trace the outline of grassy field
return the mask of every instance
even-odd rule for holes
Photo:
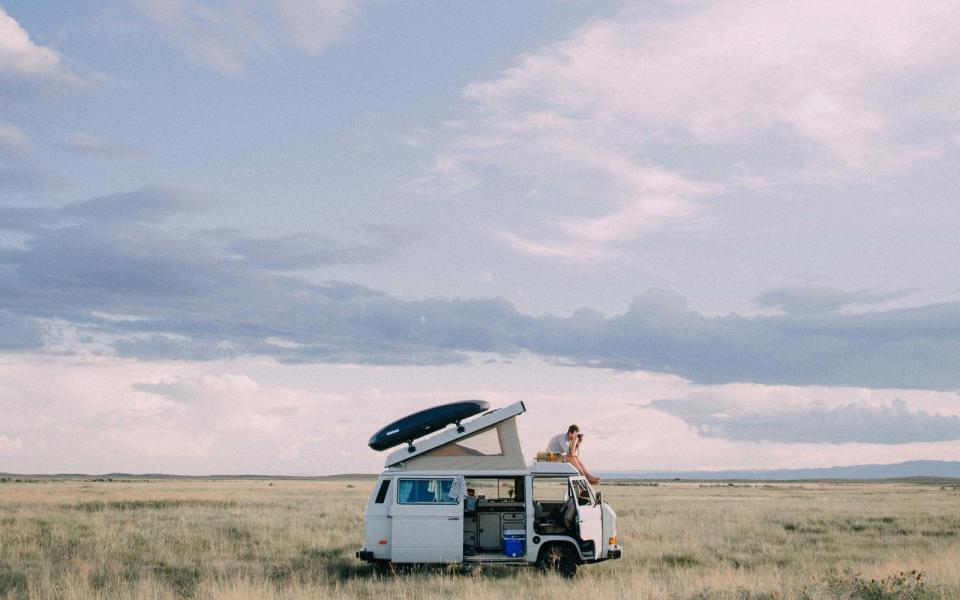
[[[774,599],[897,599],[960,598],[960,490],[957,486],[900,484],[716,484],[602,485],[603,497],[617,509],[625,559],[583,567],[572,582],[531,569],[501,567],[467,575],[453,568],[381,577],[353,557],[362,537],[362,512],[372,481],[70,481],[0,482],[0,598],[110,598],[295,599],[336,597],[357,598],[579,598]]]

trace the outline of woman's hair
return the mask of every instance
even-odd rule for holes
[[[570,425],[568,429],[568,433],[578,433],[580,430],[579,426],[575,424],[571,425]]]

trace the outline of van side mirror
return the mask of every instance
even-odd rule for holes
[[[601,492],[597,491],[599,492],[596,492],[596,501],[598,505],[603,503],[602,498]]]

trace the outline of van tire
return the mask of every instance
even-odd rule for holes
[[[538,564],[544,571],[549,572],[557,573],[566,578],[571,578],[575,576],[578,568],[578,564],[577,557],[573,548],[569,544],[555,543],[546,546],[540,550],[538,557]]]
[[[382,577],[389,576],[394,574],[394,569],[393,564],[388,560],[378,559],[373,562],[373,569],[374,573]]]

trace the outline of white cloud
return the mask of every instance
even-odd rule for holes
[[[719,142],[743,133],[785,124],[798,134],[817,142],[846,162],[859,163],[873,151],[868,147],[892,124],[884,84],[896,83],[912,70],[956,61],[955,50],[960,30],[954,18],[957,3],[889,2],[788,2],[772,4],[734,0],[717,2],[706,8],[661,21],[647,20],[638,9],[628,9],[614,19],[590,23],[569,40],[525,58],[500,79],[468,87],[467,96],[504,115],[529,114],[534,103],[560,117],[582,115],[596,122],[646,124],[648,136],[688,135],[701,142]]]
[[[604,255],[601,250],[595,247],[583,244],[551,241],[538,241],[507,231],[498,231],[493,234],[500,240],[516,250],[534,257],[559,258],[578,261],[599,259]]]
[[[0,454],[14,453],[18,452],[22,449],[23,445],[22,439],[15,437],[11,438],[5,435],[0,435]]]
[[[265,389],[247,375],[225,374],[182,378],[171,382],[133,384],[134,388],[142,392],[159,395],[177,404],[174,417],[181,422],[182,427],[217,434],[275,434],[292,425],[294,420],[305,418],[315,418],[320,408],[318,403],[319,397],[303,392],[280,387]]]
[[[10,75],[26,77],[42,77],[56,74],[60,66],[61,60],[60,56],[56,51],[44,46],[37,45],[30,39],[29,35],[14,18],[8,15],[0,5],[0,75]]]
[[[12,125],[6,125],[0,124],[0,156],[17,156],[22,154],[28,150],[30,145],[26,135],[19,129]]]
[[[215,8],[193,0],[142,0],[136,4],[145,15],[160,27],[167,40],[194,60],[224,75],[239,76],[245,72],[245,61],[252,55],[272,48],[272,40],[249,2],[234,2],[221,5]]]
[[[160,27],[165,38],[195,61],[224,75],[236,77],[245,74],[248,62],[261,54],[271,52],[278,46],[292,45],[309,54],[317,55],[331,44],[341,40],[348,32],[359,11],[359,0],[285,0],[275,3],[258,0],[232,0],[215,6],[196,0],[139,0],[136,5],[147,18]]]
[[[144,317],[133,315],[116,314],[97,311],[91,311],[91,315],[97,318],[110,322],[138,322],[147,321],[148,319]]]
[[[829,406],[819,401],[798,407],[775,403],[760,408],[744,407],[740,403],[722,398],[700,395],[693,395],[685,398],[655,400],[645,406],[679,417],[701,436],[733,440],[762,441],[785,443],[825,443],[838,444],[851,443],[898,444],[960,440],[960,417],[911,409],[902,398],[896,398],[888,404],[875,405],[861,401],[848,402],[838,406]]]
[[[629,7],[614,17],[590,22],[566,40],[524,56],[498,78],[469,85],[464,94],[481,111],[443,152],[460,156],[459,169],[468,169],[471,162],[497,166],[501,175],[544,181],[552,194],[566,199],[549,207],[537,239],[538,246],[560,245],[572,239],[603,245],[625,242],[655,227],[698,218],[709,199],[747,179],[763,182],[814,174],[819,182],[840,175],[882,174],[885,170],[938,156],[947,135],[919,133],[932,129],[912,126],[934,118],[955,132],[957,116],[946,109],[960,99],[956,86],[941,85],[939,74],[959,67],[960,21],[954,18],[960,4],[913,2],[755,2],[723,0],[675,7],[669,16],[650,17],[643,7]],[[694,162],[699,173],[714,173],[707,182],[688,175]]]
[[[639,166],[619,156],[608,156],[604,161],[603,170],[610,174],[615,174],[634,191],[635,198],[614,212],[597,217],[570,219],[562,219],[558,224],[572,236],[586,241],[605,242],[629,238],[664,221],[688,216],[694,212],[690,199],[716,191],[716,187],[696,183],[662,169],[649,166]]]
[[[302,344],[281,338],[273,337],[268,337],[264,339],[265,343],[279,348],[290,349],[295,349],[303,347],[303,344]]]
[[[144,156],[144,151],[134,147],[107,141],[84,133],[78,132],[71,135],[68,140],[59,146],[63,149],[73,153],[103,158],[128,158]]]
[[[295,44],[301,49],[309,54],[318,54],[331,44],[341,40],[349,31],[353,23],[359,14],[359,0],[280,0],[277,6],[280,19]]]
[[[807,467],[920,459],[960,459],[960,442],[896,444],[788,444],[701,436],[679,417],[635,406],[660,398],[698,397],[720,399],[743,413],[790,411],[812,406],[887,405],[900,396],[914,409],[956,415],[956,396],[952,393],[909,390],[748,385],[698,386],[674,377],[566,368],[520,355],[512,364],[478,362],[467,371],[461,366],[409,368],[380,366],[282,365],[247,359],[225,362],[189,363],[180,361],[146,363],[92,355],[80,358],[20,354],[0,356],[0,395],[3,399],[5,436],[11,453],[3,470],[15,472],[132,472],[313,474],[378,471],[385,456],[367,449],[368,437],[385,423],[428,406],[468,398],[483,398],[496,407],[523,400],[529,411],[518,421],[525,455],[530,456],[552,436],[576,421],[588,435],[583,454],[592,470],[645,470]]]
[[[786,284],[765,291],[754,300],[758,307],[777,308],[789,314],[813,314],[833,312],[849,307],[859,307],[872,306],[915,295],[921,290],[915,288],[882,292],[871,290],[844,290],[831,286],[811,284]]]
[[[426,170],[424,175],[411,179],[407,184],[411,189],[424,194],[447,194],[454,195],[466,192],[476,187],[480,182],[480,178],[464,167],[464,160],[461,156],[442,154],[435,157],[434,162]]]

